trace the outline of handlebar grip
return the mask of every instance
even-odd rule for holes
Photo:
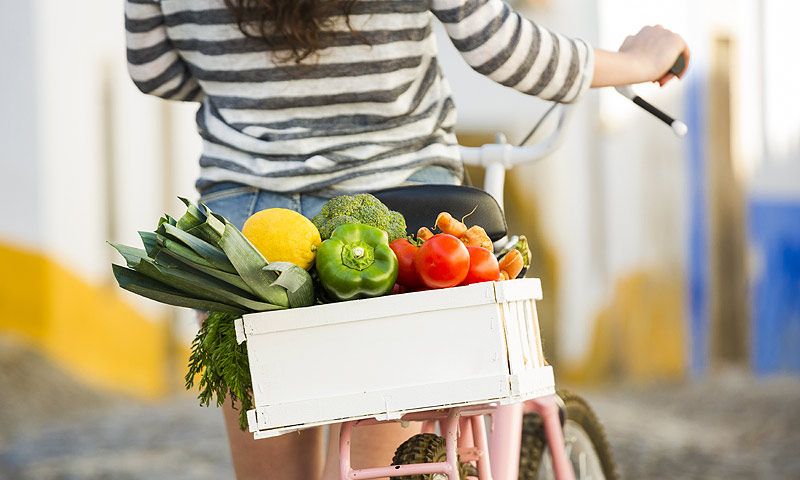
[[[681,53],[673,65],[668,72],[678,77],[683,73],[686,68],[686,59],[685,54]]]

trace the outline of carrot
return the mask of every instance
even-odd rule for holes
[[[510,279],[516,278],[522,270],[524,265],[523,255],[517,250],[510,250],[499,262],[501,276],[506,273]]]
[[[422,240],[423,242],[426,241],[432,237],[433,237],[433,234],[429,228],[425,227],[421,227],[418,231],[417,234],[418,239]]]
[[[468,246],[474,246],[484,248],[490,251],[493,251],[493,243],[484,229],[477,225],[471,227],[460,237],[463,243]]]
[[[467,230],[466,224],[457,220],[450,214],[446,212],[442,212],[437,217],[435,226],[444,233],[452,235],[458,238],[462,237]]]

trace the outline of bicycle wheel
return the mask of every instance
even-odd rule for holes
[[[442,462],[446,461],[446,446],[445,439],[438,435],[431,433],[421,433],[411,437],[398,447],[393,458],[392,465],[405,465],[409,464]],[[399,480],[446,480],[447,476],[443,474],[426,474],[424,475],[414,475],[395,477]],[[467,476],[472,474],[470,465],[466,463],[459,463],[459,479],[466,480]]]
[[[586,401],[571,392],[559,391],[558,394],[566,405],[566,420],[564,426],[564,435],[566,452],[578,480],[614,480],[618,478],[610,447],[603,428],[593,411]],[[546,444],[544,428],[541,418],[536,414],[526,414],[523,419],[523,429],[520,456],[519,480],[547,480],[555,478],[550,452]]]

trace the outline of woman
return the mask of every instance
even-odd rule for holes
[[[448,84],[438,67],[432,24],[433,16],[443,23],[454,44],[473,69],[504,85],[551,101],[574,102],[589,88],[657,81],[663,85],[672,77],[666,73],[680,53],[689,54],[681,37],[660,27],[646,27],[625,41],[617,53],[594,49],[582,40],[565,38],[523,18],[501,0],[125,0],[129,71],[139,90],[171,100],[198,102],[197,125],[204,144],[197,187],[204,202],[240,227],[251,213],[269,207],[291,208],[312,217],[330,195],[384,188],[409,183],[461,183],[462,169],[454,129],[456,118]],[[259,442],[237,428],[235,412],[228,405],[225,415],[237,478],[281,480],[316,479],[323,473],[324,480],[338,479],[336,443],[331,441],[325,464],[322,431],[318,428]],[[354,440],[354,466],[388,464],[394,448],[416,432],[393,425],[359,429]]]

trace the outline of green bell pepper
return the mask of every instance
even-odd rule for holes
[[[316,257],[316,268],[321,283],[330,296],[337,300],[348,300],[381,296],[391,292],[398,274],[398,260],[389,246],[388,234],[382,230],[365,224],[345,224],[336,228],[330,238],[319,246]]]

